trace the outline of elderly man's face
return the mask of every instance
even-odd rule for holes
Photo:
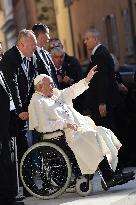
[[[22,50],[23,54],[27,57],[32,57],[33,54],[36,48],[37,42],[36,38],[34,34],[31,34],[30,36],[22,41]]]
[[[93,49],[96,45],[96,39],[91,32],[86,32],[84,36],[84,43],[86,46],[88,50],[93,50]]]
[[[60,53],[55,53],[52,55],[52,59],[56,68],[58,69],[62,66],[64,59],[64,54]]]
[[[45,78],[47,77],[43,78],[42,83],[41,91],[45,96],[50,97],[53,95],[53,91],[54,85],[53,81],[49,78]]]

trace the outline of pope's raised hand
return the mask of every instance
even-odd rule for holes
[[[88,81],[89,82],[98,71],[96,71],[97,65],[93,67],[89,72],[86,77],[86,81]]]

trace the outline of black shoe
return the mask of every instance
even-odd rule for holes
[[[124,177],[121,175],[115,175],[114,178],[108,181],[106,181],[107,186],[108,188],[113,187],[117,185],[121,185],[126,183],[132,179],[131,177],[131,179],[126,177]]]
[[[21,201],[17,201],[12,204],[14,205],[25,205],[25,203]]]
[[[130,172],[123,172],[120,174],[124,177],[130,178],[134,177],[135,173],[132,171]]]
[[[124,182],[119,182],[118,185],[121,185],[130,181],[130,180],[134,180],[136,178],[134,177],[135,173],[133,171],[129,172],[123,172],[119,170],[117,175],[118,175],[122,176],[124,180],[122,181]],[[117,172],[116,171],[116,173],[117,173]]]
[[[17,196],[16,199],[16,201],[21,201],[26,198],[25,197],[25,196]]]
[[[115,173],[118,174],[119,174],[125,177],[134,177],[135,173],[133,171],[127,172],[123,172],[122,170],[118,169],[117,169]]]

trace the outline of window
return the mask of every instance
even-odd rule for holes
[[[104,26],[103,25],[105,35],[106,37],[106,45],[111,53],[114,53],[118,58],[119,56],[119,44],[118,33],[116,21],[116,17],[113,15],[109,15],[103,18],[103,22]]]
[[[123,12],[124,22],[125,36],[126,42],[126,46],[128,54],[129,55],[130,55],[134,54],[134,50],[133,45],[132,35],[131,26],[129,25],[131,25],[129,13],[127,9],[124,9]]]
[[[66,6],[70,6],[72,4],[73,0],[64,0],[64,5]]]
[[[120,53],[119,46],[119,39],[117,26],[116,17],[115,15],[111,15],[111,20],[112,34],[113,48],[113,50],[116,56],[119,57],[119,51]]]

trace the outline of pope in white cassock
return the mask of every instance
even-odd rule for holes
[[[35,78],[34,83],[35,87],[35,91],[30,102],[29,109],[29,129],[32,130],[36,129],[38,132],[43,133],[51,132],[59,130],[64,130],[66,138],[67,143],[74,153],[82,174],[93,174],[97,170],[99,163],[103,160],[104,156],[106,156],[110,165],[113,170],[115,170],[117,165],[118,159],[118,151],[121,146],[121,144],[111,130],[98,126],[97,127],[90,117],[84,116],[82,115],[73,108],[72,100],[88,89],[88,85],[94,74],[97,75],[96,66],[91,69],[86,78],[81,80],[70,87],[63,90],[59,90],[53,87],[53,83],[52,79],[48,76],[44,74],[39,75]]]

